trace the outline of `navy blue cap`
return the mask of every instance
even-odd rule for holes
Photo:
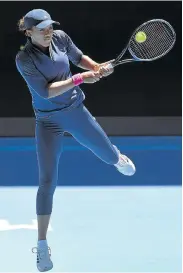
[[[34,26],[41,29],[45,28],[50,25],[54,23],[55,24],[60,25],[60,23],[52,20],[51,17],[49,13],[42,9],[36,9],[29,11],[24,17],[24,25],[26,29],[30,29]]]

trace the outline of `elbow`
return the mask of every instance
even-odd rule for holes
[[[56,91],[55,93],[53,86],[50,85],[52,84],[49,84],[46,89],[46,92],[44,93],[45,97],[43,98],[48,99],[49,99],[53,98],[58,95]]]
[[[75,65],[82,68],[83,63],[83,59],[85,55],[81,54],[83,55],[79,55],[81,56],[75,61],[75,64],[73,60],[73,62]]]

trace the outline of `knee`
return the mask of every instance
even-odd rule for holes
[[[40,178],[39,185],[39,190],[38,188],[39,193],[45,194],[45,195],[49,194],[53,194],[56,188],[57,183],[57,179],[52,177],[46,176],[48,177]]]

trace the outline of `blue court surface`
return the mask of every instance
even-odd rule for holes
[[[59,180],[54,199],[53,213],[48,233],[48,241],[52,251],[52,259],[54,263],[54,268],[51,272],[181,272],[182,242],[181,230],[182,168],[182,137],[109,137],[112,141],[122,152],[130,157],[136,163],[137,173],[132,177],[126,177],[117,172],[115,168],[102,162],[89,151],[76,142],[73,138],[66,136],[64,148],[59,167]],[[37,229],[35,209],[35,203],[38,181],[38,171],[36,157],[35,142],[34,138],[0,138],[0,171],[1,175],[0,184],[0,272],[37,272],[36,265],[36,255],[31,253],[31,248],[37,245]]]

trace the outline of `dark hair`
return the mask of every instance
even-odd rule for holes
[[[17,26],[18,24],[18,30],[24,34],[26,34],[25,31],[26,33],[26,29],[24,23],[24,17],[22,17],[18,22]]]

